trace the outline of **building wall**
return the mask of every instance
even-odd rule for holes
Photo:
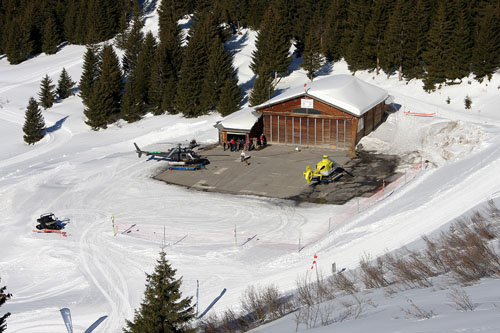
[[[301,109],[301,99],[312,99],[309,97],[300,97],[272,106],[263,108],[257,111],[263,114],[264,132],[269,143],[280,144],[287,144],[303,146],[320,146],[338,149],[354,150],[356,145],[363,136],[368,134],[377,126],[381,123],[384,110],[384,103],[381,103],[368,111],[360,118],[334,107],[314,99],[314,106],[312,110]],[[298,113],[293,111],[297,108],[302,110],[308,113]],[[363,126],[358,128],[360,121]]]

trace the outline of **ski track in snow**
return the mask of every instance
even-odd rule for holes
[[[389,118],[386,125],[394,126],[395,138],[407,133],[409,144],[419,147],[418,142],[433,123],[448,122],[447,118],[483,125],[486,120],[492,133],[488,143],[479,143],[477,149],[445,162],[439,168],[426,170],[387,197],[346,220],[334,220],[343,207],[327,205],[298,205],[282,200],[191,191],[152,180],[148,177],[163,167],[162,163],[136,158],[131,142],[136,142],[141,146],[198,138],[203,142],[215,142],[218,136],[212,124],[221,117],[214,115],[191,120],[176,116],[163,116],[92,133],[78,123],[82,110],[65,110],[63,104],[58,105],[57,113],[46,111],[51,119],[68,119],[33,147],[15,146],[8,157],[0,161],[0,214],[7,217],[0,224],[7,232],[0,235],[2,245],[1,280],[15,296],[5,306],[5,311],[14,308],[7,324],[12,332],[47,332],[64,331],[64,326],[58,312],[61,307],[71,307],[75,330],[82,331],[103,314],[109,316],[95,332],[119,332],[141,301],[146,272],[152,272],[165,231],[167,258],[183,279],[183,294],[191,297],[195,292],[196,280],[200,281],[200,312],[225,288],[229,289],[212,311],[238,306],[241,295],[248,285],[277,284],[282,291],[294,289],[296,277],[310,271],[312,255],[318,253],[318,268],[327,273],[335,260],[339,267],[355,267],[363,252],[375,256],[412,242],[448,223],[487,199],[500,196],[500,138],[496,127],[500,121],[487,115],[479,122],[477,114],[453,111],[410,96],[403,86],[390,93],[413,110],[438,110],[439,117],[433,120]],[[45,74],[55,77],[63,66],[79,74],[84,47],[64,47],[54,58],[41,56],[14,67],[2,65],[5,60],[0,60],[2,77],[10,79],[0,83],[0,101],[11,100],[0,108],[0,120],[21,129],[23,122],[25,97],[32,94]],[[59,217],[68,219],[66,240],[57,235],[31,233],[36,216],[51,210]],[[239,76],[245,82],[254,76],[247,68],[253,46],[248,41],[240,47],[245,53],[237,57]],[[136,224],[128,235],[111,235],[111,215],[123,229]],[[304,77],[299,70],[282,80],[280,84],[301,82]],[[424,147],[437,155],[442,148],[428,144]],[[333,231],[328,235],[328,217],[333,217]],[[233,245],[233,231],[236,224],[237,246]],[[298,252],[299,236],[303,249]],[[253,42],[255,34],[245,37]],[[400,150],[410,149],[401,143]]]

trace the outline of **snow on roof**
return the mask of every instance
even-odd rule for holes
[[[258,119],[262,115],[255,111],[255,108],[251,107],[248,107],[233,113],[227,116],[217,123],[215,127],[219,129],[233,129],[246,131],[250,131],[253,126]]]
[[[291,88],[287,90],[255,108],[257,110],[298,97],[306,95],[304,89],[307,89],[307,95],[348,112],[358,117],[362,115],[373,107],[385,100],[388,96],[388,92],[385,90],[359,79],[354,76],[346,74],[335,75],[307,83],[307,87],[300,86]]]

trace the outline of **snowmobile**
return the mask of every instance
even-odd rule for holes
[[[38,225],[36,225],[36,228],[40,230],[46,229],[51,230],[61,230],[62,226],[57,223],[57,219],[53,213],[49,213],[45,214],[42,214],[37,220]]]
[[[65,237],[67,233],[59,231],[64,227],[59,224],[58,225],[58,220],[53,213],[48,213],[46,214],[42,214],[37,220],[36,230],[33,230],[33,232],[43,233],[59,233],[63,236]]]
[[[333,161],[329,159],[327,155],[323,155],[323,159],[317,163],[315,171],[313,171],[309,165],[306,166],[306,170],[303,175],[309,185],[313,182],[313,184],[324,183],[330,183],[338,181],[344,174],[347,174],[354,178],[354,175],[346,170],[341,166],[337,164]]]

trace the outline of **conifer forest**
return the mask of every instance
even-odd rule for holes
[[[249,100],[251,105],[257,105],[267,100],[272,93],[276,78],[287,74],[293,57],[302,58],[301,66],[312,80],[324,63],[345,59],[351,71],[369,70],[382,75],[397,75],[400,80],[423,79],[425,91],[433,91],[443,85],[458,83],[471,74],[478,82],[489,78],[500,66],[500,2],[496,0],[246,0],[239,1],[227,0],[164,0],[158,1],[159,31],[158,36],[143,30],[143,15],[150,9],[139,0],[1,0],[0,15],[0,51],[13,66],[41,53],[54,54],[67,43],[87,45],[84,61],[84,71],[80,80],[78,93],[84,101],[87,124],[97,130],[120,118],[130,122],[138,120],[147,112],[157,115],[165,113],[196,117],[215,110],[225,116],[239,109],[242,103],[242,93],[232,61],[232,55],[223,45],[244,27],[258,31],[251,67],[255,75],[254,85]],[[184,35],[178,21],[189,16],[190,30]],[[121,59],[117,56],[116,47],[124,52]]]

